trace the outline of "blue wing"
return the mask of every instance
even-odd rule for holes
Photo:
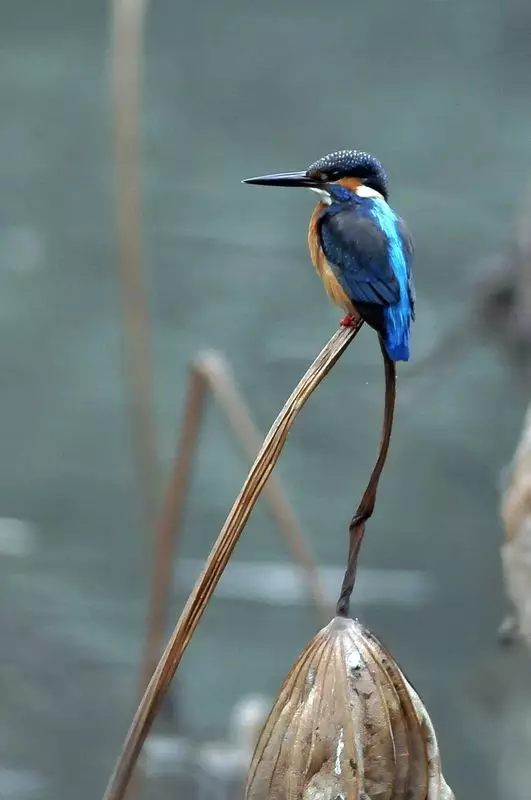
[[[415,321],[415,312],[416,294],[414,286],[412,265],[414,253],[414,245],[412,237],[404,221],[399,217],[395,217],[395,223],[405,262],[407,275],[407,292],[410,306],[411,318]]]
[[[403,254],[402,262],[407,274],[409,300],[413,311],[414,297],[410,266],[413,249],[411,238],[404,224],[385,203],[381,208],[372,199],[360,202],[332,206],[323,211],[319,228],[321,247],[338,280],[353,302],[374,305],[384,308],[399,303],[401,299],[401,281],[392,258],[391,247],[391,238],[398,244]]]

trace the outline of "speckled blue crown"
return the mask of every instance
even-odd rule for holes
[[[382,165],[374,156],[362,151],[344,149],[328,154],[311,164],[307,171],[309,173],[317,172],[326,174],[328,180],[335,180],[346,177],[355,177],[372,180],[380,186],[386,196],[388,192],[388,184],[387,177]]]

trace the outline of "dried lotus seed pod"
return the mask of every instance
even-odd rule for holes
[[[257,744],[249,770],[246,794],[246,800],[455,800],[441,773],[438,744],[430,719],[420,699],[384,646],[357,621],[336,617],[314,637],[294,664],[282,687]]]

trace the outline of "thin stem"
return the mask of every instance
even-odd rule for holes
[[[143,29],[148,0],[112,0],[113,20],[112,62],[112,85],[114,97],[114,122],[116,173],[116,191],[120,288],[122,296],[123,339],[122,350],[124,377],[129,390],[127,399],[143,514],[143,526],[150,537],[155,523],[159,492],[159,468],[156,441],[156,421],[153,407],[150,353],[150,323],[146,285],[142,256],[141,225],[139,117],[140,75]],[[154,645],[151,633],[152,617],[157,614],[156,603],[157,586],[155,582],[150,587],[148,634],[139,675],[139,695],[143,692],[151,676],[153,667],[152,650]],[[129,800],[139,789],[139,785],[130,787]]]
[[[139,171],[139,148],[138,112],[142,30],[148,0],[113,0],[114,24],[112,52],[113,58],[112,77],[114,96],[114,124],[116,167],[116,190],[120,288],[122,296],[124,377],[128,387],[129,412],[146,530],[151,531],[155,521],[159,492],[158,456],[156,449],[156,424],[152,398],[152,381],[150,357],[150,325],[145,275],[142,261],[140,184]]]
[[[177,668],[185,651],[228,562],[254,506],[282,450],[293,422],[305,403],[357,334],[363,324],[360,318],[355,327],[341,328],[326,345],[298,384],[271,428],[259,452],[241,491],[232,508],[191,594],[140,703],[125,741],[123,749],[104,795],[104,800],[123,800],[131,776],[142,747]]]
[[[384,363],[385,379],[385,404],[381,438],[378,457],[359,505],[349,525],[349,548],[347,565],[336,609],[337,616],[348,616],[350,600],[355,583],[357,572],[358,558],[365,531],[366,522],[373,515],[379,481],[385,464],[388,452],[392,431],[396,394],[396,369],[395,364],[388,356],[384,346],[380,338],[380,346]]]
[[[155,544],[150,583],[151,588],[143,656],[142,682],[139,696],[141,697],[157,665],[163,647],[166,611],[174,564],[180,541],[181,527],[185,504],[188,494],[194,458],[207,396],[207,384],[202,375],[192,366],[190,373],[187,396],[180,426],[180,434],[172,469],[163,501],[162,508],[156,523],[155,536]]]

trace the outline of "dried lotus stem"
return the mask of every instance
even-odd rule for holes
[[[391,438],[396,397],[396,365],[388,356],[384,346],[380,338],[380,346],[383,359],[385,375],[385,390],[384,413],[381,438],[378,457],[359,505],[349,525],[349,545],[347,565],[336,609],[337,616],[348,616],[350,600],[355,583],[357,572],[358,558],[365,531],[366,524],[374,511],[379,481],[385,465]]]
[[[314,637],[294,664],[282,687],[255,749],[248,775],[246,800],[366,800],[454,800],[453,793],[446,783],[441,771],[438,743],[428,714],[422,702],[390,654],[377,638],[357,621],[337,616]]]
[[[141,749],[181,659],[222,574],[264,485],[278,459],[294,420],[310,396],[358,333],[363,323],[360,318],[356,327],[340,328],[320,353],[296,387],[268,433],[239,495],[234,504],[206,562],[205,566],[183,610],[166,648],[142,698],[127,736],[120,756],[105,793],[104,800],[123,800],[130,779]]]

